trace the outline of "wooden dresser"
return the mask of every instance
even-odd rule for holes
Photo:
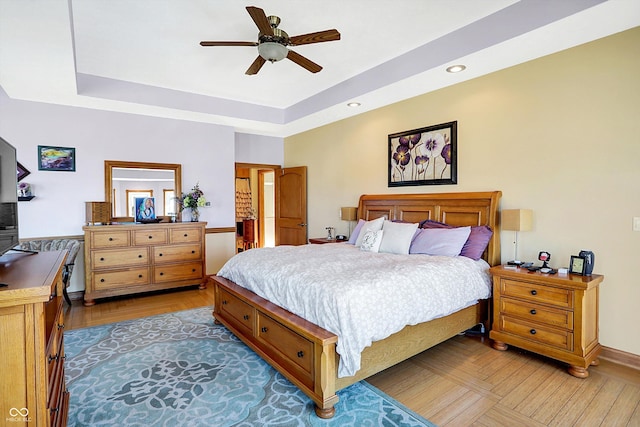
[[[532,272],[524,268],[508,269],[503,266],[497,266],[490,269],[493,279],[493,323],[489,338],[494,340],[493,347],[499,350],[507,350],[507,343],[569,364],[568,372],[572,375],[581,378],[586,378],[589,374],[587,370],[590,365],[597,365],[601,347],[598,341],[598,308],[599,286],[604,276],[594,274],[590,276],[547,274]]]
[[[0,287],[0,351],[4,360],[0,367],[0,425],[23,426],[67,426],[69,399],[64,373],[64,355],[63,332],[64,328],[62,268],[67,255],[67,250],[35,253],[10,253],[0,257],[0,283],[9,285]]]
[[[182,223],[133,224],[94,226],[85,226],[85,286],[84,305],[89,306],[94,305],[97,298],[131,294],[178,287],[199,285],[202,290],[206,287],[205,222],[186,222]]]

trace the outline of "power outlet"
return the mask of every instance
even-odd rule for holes
[[[640,231],[640,217],[633,217],[633,231]]]

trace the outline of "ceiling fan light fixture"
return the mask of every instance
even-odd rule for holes
[[[283,45],[279,43],[275,42],[263,42],[258,45],[258,52],[261,57],[271,62],[276,62],[286,58],[288,53],[288,49]]]

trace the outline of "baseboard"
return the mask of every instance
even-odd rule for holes
[[[623,365],[629,367],[633,369],[640,370],[640,355],[638,355],[607,347],[602,345],[602,349],[599,357],[617,364]]]
[[[70,292],[68,293],[69,297],[72,301],[77,300],[84,300],[84,291],[73,291],[75,292]]]

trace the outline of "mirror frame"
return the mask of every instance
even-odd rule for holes
[[[174,170],[174,191],[177,197],[182,194],[182,187],[181,180],[182,176],[181,169],[181,164],[163,163],[135,162],[128,161],[104,160],[105,192],[105,201],[110,203],[112,207],[112,190],[113,186],[112,182],[113,172],[113,168],[144,169]],[[181,214],[179,211],[178,216],[179,221]],[[113,213],[111,210],[111,218],[113,218]]]

